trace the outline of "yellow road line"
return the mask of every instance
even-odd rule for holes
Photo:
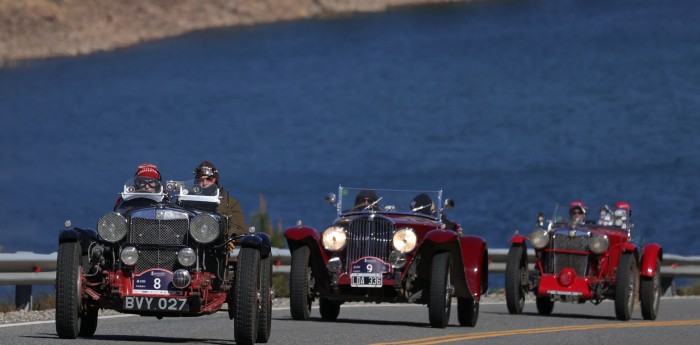
[[[378,343],[372,345],[405,345],[409,344],[414,345],[423,345],[447,343],[460,341],[507,336],[529,334],[549,333],[571,331],[580,331],[600,329],[619,328],[656,327],[687,326],[700,325],[700,320],[678,320],[676,321],[641,322],[606,324],[598,324],[571,326],[567,326],[540,328],[525,329],[470,333],[457,334],[433,337],[394,342]]]

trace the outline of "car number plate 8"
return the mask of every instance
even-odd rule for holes
[[[189,304],[187,303],[187,299],[179,298],[153,297],[131,296],[124,296],[123,310],[142,310],[165,311],[171,311],[176,312],[189,311]]]
[[[355,273],[350,275],[351,279],[351,287],[370,287],[374,288],[378,287],[382,287],[383,282],[381,273]]]

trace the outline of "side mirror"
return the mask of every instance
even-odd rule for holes
[[[450,210],[454,208],[455,204],[454,200],[450,199],[446,199],[444,204],[444,208],[448,210]]]
[[[250,233],[254,233],[256,230],[257,229],[253,226],[252,226],[248,228],[248,230]]]
[[[334,193],[330,193],[325,196],[325,201],[330,204],[333,205],[335,205],[336,200],[336,196]]]

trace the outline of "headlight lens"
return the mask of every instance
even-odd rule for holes
[[[194,264],[196,260],[196,255],[194,250],[188,247],[184,248],[182,248],[178,253],[177,259],[178,258],[179,263],[184,266],[190,266]]]
[[[117,213],[108,213],[100,218],[98,222],[97,229],[99,235],[105,240],[112,243],[116,242],[124,238],[127,232],[127,221],[124,217]]]
[[[333,251],[337,251],[343,249],[347,241],[347,235],[344,228],[337,226],[331,226],[324,231],[322,237],[323,246],[326,250]]]
[[[601,254],[605,252],[609,247],[609,240],[607,236],[603,235],[594,235],[590,240],[589,245],[590,251],[595,254]]]
[[[407,253],[411,251],[416,247],[417,241],[417,237],[413,229],[406,227],[407,228],[402,228],[395,232],[392,243],[395,249],[402,253]]]
[[[209,214],[200,214],[192,219],[190,226],[190,234],[196,241],[200,243],[205,244],[209,243],[215,240],[219,235],[219,224],[216,218]]]
[[[544,248],[548,245],[549,241],[549,236],[546,230],[542,229],[535,229],[530,235],[530,241],[535,249],[540,249]]]
[[[139,254],[138,255],[138,250],[134,247],[128,246],[130,247],[126,247],[121,251],[120,256],[122,262],[126,265],[131,266],[135,265],[138,260]]]

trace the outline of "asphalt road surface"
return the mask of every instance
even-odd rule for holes
[[[535,304],[528,301],[522,315],[509,315],[504,303],[482,304],[477,325],[473,328],[458,326],[455,303],[449,325],[446,329],[435,329],[428,326],[427,308],[422,305],[388,304],[365,304],[343,305],[338,320],[334,322],[322,322],[317,308],[313,309],[310,321],[293,321],[286,307],[273,310],[272,335],[268,344],[444,344],[620,344],[700,344],[700,298],[662,298],[659,316],[656,321],[644,321],[637,305],[632,320],[625,322],[615,320],[613,302],[607,301],[597,306],[588,303],[579,305],[556,303],[552,316],[544,317],[537,314]],[[96,334],[91,338],[68,340],[59,339],[56,335],[54,321],[47,321],[0,326],[0,344],[102,344],[123,343],[146,344],[233,344],[233,322],[225,313],[221,312],[214,315],[191,318],[167,318],[161,319],[121,315],[100,318]]]

